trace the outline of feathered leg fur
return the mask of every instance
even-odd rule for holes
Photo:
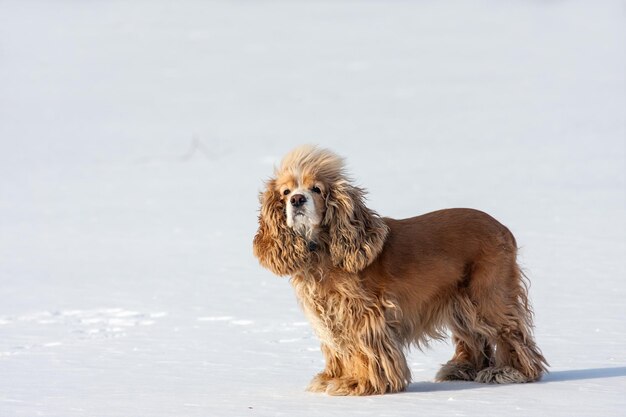
[[[450,326],[453,332],[456,351],[452,359],[440,369],[436,377],[438,381],[455,380],[472,380],[484,383],[519,383],[538,381],[547,369],[547,362],[536,345],[532,335],[532,310],[529,305],[524,277],[516,264],[509,267],[508,291],[493,292],[489,287],[490,280],[502,270],[493,266],[476,266],[467,291],[461,293],[453,303]]]
[[[316,332],[322,341],[322,351],[326,360],[325,370],[316,376],[308,387],[310,391],[327,393],[333,395],[367,395],[403,391],[410,381],[410,373],[395,326],[397,323],[394,317],[395,307],[390,301],[376,299],[365,293],[354,278],[321,281],[296,277],[293,282],[305,312],[311,321]]]

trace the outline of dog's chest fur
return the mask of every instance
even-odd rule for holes
[[[361,330],[367,327],[366,323],[372,320],[384,322],[389,312],[384,311],[386,304],[392,311],[394,306],[367,292],[362,286],[357,275],[338,271],[325,271],[324,273],[318,272],[303,272],[294,275],[291,281],[305,314],[311,323],[321,342],[334,350],[349,355],[353,349],[355,337],[358,337]]]

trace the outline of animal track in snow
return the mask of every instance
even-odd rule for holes
[[[228,322],[228,324],[243,326],[254,324],[254,321],[250,320],[242,319],[237,319],[231,316],[205,316],[203,317],[197,317],[196,320],[202,322]]]
[[[0,316],[0,328],[15,329],[14,335],[31,333],[42,334],[52,333],[56,339],[41,341],[24,345],[15,342],[11,347],[10,337],[4,340],[10,347],[6,350],[0,349],[0,358],[22,354],[37,348],[54,348],[64,344],[65,339],[90,339],[113,338],[125,336],[132,328],[142,326],[150,326],[156,323],[156,320],[166,316],[166,312],[145,313],[119,308],[106,308],[102,309],[78,310],[45,311],[17,316]],[[50,333],[38,329],[43,327],[50,328]]]

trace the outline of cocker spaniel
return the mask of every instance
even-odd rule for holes
[[[278,275],[289,275],[303,309],[320,340],[327,366],[310,383],[308,390],[336,395],[367,395],[403,391],[412,378],[402,349],[411,345],[424,346],[429,339],[442,339],[449,328],[455,347],[454,356],[438,371],[437,381],[461,380],[488,383],[519,383],[539,380],[548,365],[532,336],[532,311],[528,301],[526,280],[516,262],[517,244],[511,232],[488,214],[472,209],[446,209],[403,220],[383,218],[364,204],[365,190],[352,185],[345,171],[343,159],[328,150],[303,145],[287,155],[260,196],[259,228],[253,243],[254,253],[262,265]]]

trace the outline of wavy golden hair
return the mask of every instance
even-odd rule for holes
[[[370,264],[381,251],[389,229],[378,214],[366,206],[364,201],[366,193],[363,189],[353,186],[345,171],[343,159],[330,151],[310,146],[303,146],[295,150],[285,157],[273,178],[267,181],[265,189],[260,195],[261,208],[259,218],[259,228],[253,243],[254,253],[262,265],[278,275],[290,275],[309,266],[313,260],[318,261],[319,255],[310,249],[309,242],[287,225],[285,220],[286,204],[277,187],[277,179],[286,176],[317,178],[324,182],[328,191],[324,197],[323,219],[319,232],[319,241],[327,248],[332,265],[348,272],[358,272]]]

